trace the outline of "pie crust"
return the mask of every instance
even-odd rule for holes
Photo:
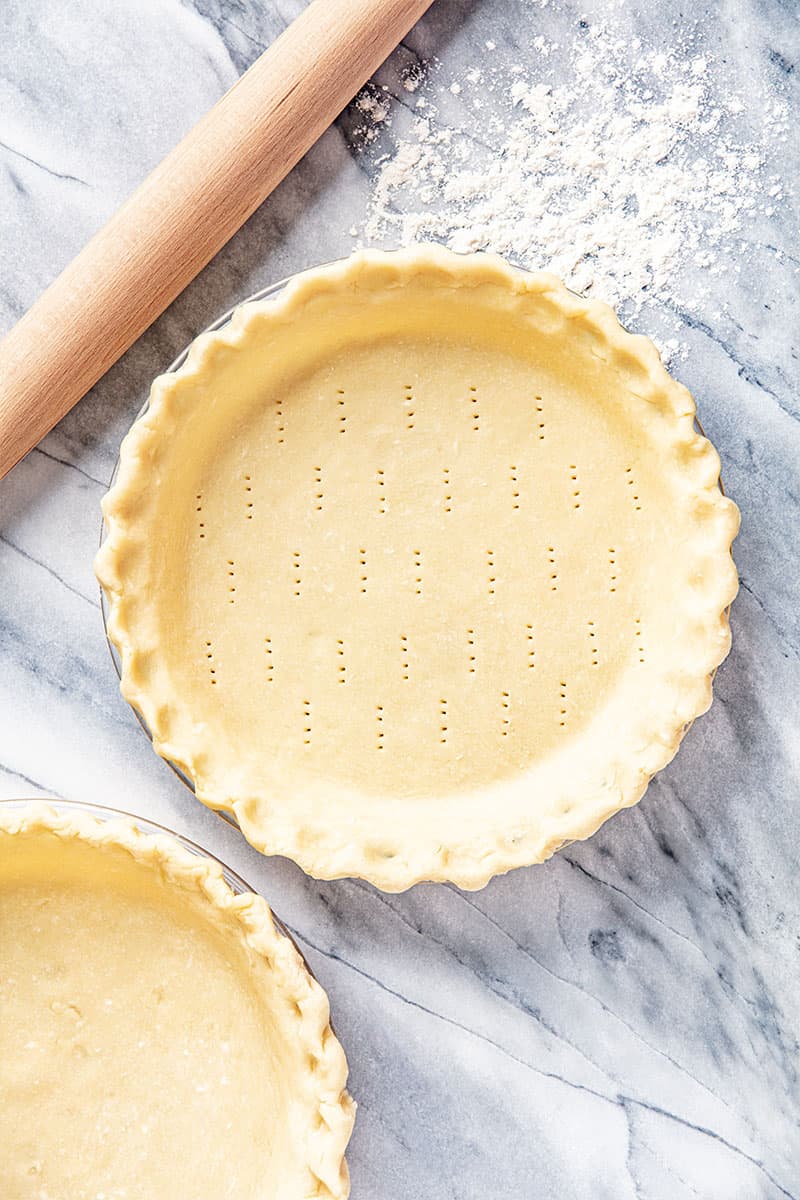
[[[542,860],[641,797],[651,776],[672,758],[689,723],[710,706],[712,674],[729,649],[728,609],[738,586],[730,551],[739,511],[719,490],[719,456],[696,428],[693,397],[665,371],[652,343],[623,330],[607,305],[578,298],[550,274],[522,272],[493,255],[458,255],[435,246],[397,252],[368,251],[293,278],[276,298],[242,305],[225,326],[196,339],[182,368],[154,381],[149,406],[123,441],[117,479],[104,501],[107,536],[97,559],[97,574],[108,597],[108,634],[120,652],[122,691],[148,725],[157,752],[183,769],[203,803],[234,815],[248,840],[262,851],[287,855],[316,877],[361,876],[390,891],[429,878],[478,889],[495,873]]]
[[[217,862],[191,853],[171,837],[144,834],[128,819],[98,820],[84,812],[33,805],[0,809],[0,1195],[17,1200],[125,1198],[212,1197],[216,1200],[303,1200],[346,1197],[349,1190],[344,1151],[352,1126],[354,1107],[345,1090],[345,1056],[329,1025],[328,1001],[290,940],[277,931],[263,898],[231,891]]]

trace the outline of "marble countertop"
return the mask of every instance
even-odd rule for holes
[[[166,823],[211,848],[262,891],[293,930],[330,998],[337,1029],[348,1053],[359,1114],[350,1153],[354,1200],[683,1200],[769,1200],[800,1196],[800,896],[796,850],[800,803],[797,723],[800,688],[800,380],[796,346],[798,282],[791,195],[769,218],[742,228],[742,271],[704,283],[701,310],[678,320],[683,353],[674,370],[696,395],[703,424],[722,454],[724,480],[744,513],[735,553],[743,587],[732,611],[733,651],[716,678],[716,701],[638,807],[616,816],[588,843],[573,846],[542,867],[517,871],[473,895],[429,884],[389,897],[353,880],[319,884],[287,861],[264,859],[197,802],[156,756],[120,696],[104,638],[92,562],[99,535],[99,505],[123,435],[156,375],[196,333],[237,300],[302,267],[347,253],[366,216],[377,159],[359,144],[351,112],[338,122],[204,273],[77,408],[0,485],[0,796],[61,795],[120,806]],[[0,15],[0,331],[9,327],[146,173],[301,8],[299,0],[4,0]],[[540,26],[566,45],[583,19],[601,20],[656,47],[675,45],[685,20],[678,0],[644,0],[638,10],[587,0],[439,0],[380,76],[401,105],[400,66],[435,54],[445,72],[473,62],[489,40],[498,56],[524,58]],[[723,0],[694,7],[695,35],[710,56],[712,89],[733,72],[799,111],[796,69],[800,39],[795,17],[781,0]],[[785,143],[786,181],[796,185],[800,145],[791,136]],[[657,335],[659,312],[644,307],[635,328]]]

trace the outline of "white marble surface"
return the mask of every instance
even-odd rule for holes
[[[150,379],[218,312],[273,279],[351,249],[350,227],[364,221],[374,161],[349,145],[353,116],[341,120],[198,280],[95,390],[0,486],[0,796],[55,794],[119,805],[161,820],[208,845],[260,888],[294,930],[329,995],[360,1108],[350,1154],[354,1200],[591,1200],[766,1200],[800,1196],[800,886],[797,872],[800,507],[796,260],[796,227],[789,196],[769,220],[745,224],[741,274],[712,281],[700,312],[678,320],[687,355],[675,370],[697,395],[703,424],[721,451],[726,485],[744,512],[736,553],[743,586],[733,611],[734,649],[718,676],[715,703],[639,806],[541,868],[518,871],[474,895],[431,884],[386,897],[357,882],[316,883],[285,861],[263,859],[193,798],[157,758],[120,697],[105,643],[91,563],[99,531],[99,503],[123,433],[143,400]],[[0,21],[0,328],[7,328],[148,170],[300,8],[298,0],[2,0]],[[684,22],[678,0],[643,0],[638,10],[570,0],[439,0],[381,75],[403,104],[398,72],[418,55],[437,55],[446,71],[475,61],[487,40],[523,62],[542,23],[562,44],[577,37],[580,17],[605,20],[653,45],[673,45]],[[797,102],[798,26],[793,6],[774,0],[724,0],[692,7],[698,42],[713,58],[712,87],[735,75],[747,93]],[[796,187],[799,145],[789,137],[785,165],[789,193]],[[645,306],[636,328],[659,334],[661,314]],[[469,132],[474,116],[454,105],[452,118]],[[747,114],[759,136],[756,99]]]

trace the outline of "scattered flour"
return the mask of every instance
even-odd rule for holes
[[[358,111],[365,119],[359,131],[359,135],[364,145],[374,141],[378,134],[378,127],[387,120],[391,109],[391,96],[385,92],[370,84],[360,92],[355,101],[355,106]]]
[[[529,61],[495,67],[496,57],[447,79],[436,63],[406,67],[401,83],[406,92],[420,91],[414,116],[400,109],[394,122],[382,108],[376,116],[386,130],[373,150],[375,174],[366,220],[355,231],[361,242],[402,244],[425,239],[440,240],[456,250],[492,249],[528,267],[548,267],[580,293],[599,296],[632,316],[646,303],[670,300],[686,309],[696,303],[697,274],[713,276],[738,265],[737,232],[749,216],[769,216],[782,195],[781,180],[769,172],[762,145],[749,145],[736,133],[737,115],[744,110],[741,98],[733,95],[723,104],[710,85],[710,59],[685,47],[663,50],[618,38],[602,26],[582,21],[571,46],[560,47],[539,35],[532,41]],[[787,137],[787,113],[781,104],[772,102],[764,135],[775,143]]]

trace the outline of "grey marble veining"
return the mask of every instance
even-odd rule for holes
[[[118,805],[161,820],[205,844],[261,889],[292,928],[331,999],[336,1028],[348,1051],[359,1114],[350,1154],[354,1200],[683,1200],[774,1200],[800,1196],[800,888],[797,865],[800,650],[800,441],[796,182],[800,144],[786,142],[787,198],[769,221],[752,218],[743,271],[719,280],[702,312],[642,310],[636,328],[659,337],[667,317],[689,351],[675,371],[697,396],[703,424],[721,452],[725,484],[743,511],[743,528],[735,549],[743,587],[733,609],[734,650],[716,678],[716,701],[638,807],[615,817],[588,843],[571,847],[543,867],[514,872],[473,895],[430,884],[388,897],[359,882],[318,883],[286,861],[263,859],[194,799],[153,753],[118,692],[103,633],[92,563],[99,532],[99,506],[120,442],[152,379],[214,316],[262,285],[352,248],[351,227],[364,219],[376,159],[359,147],[352,109],[330,131],[204,273],[60,426],[0,486],[0,796],[57,794]],[[0,330],[9,327],[133,187],[297,12],[302,0],[3,0],[0,20]],[[488,38],[509,62],[521,60],[537,31],[567,43],[582,17],[605,20],[653,45],[673,45],[686,18],[677,0],[631,8],[567,0],[439,0],[378,76],[403,105],[400,72],[418,57],[454,69],[474,64]],[[773,94],[797,104],[798,13],[778,0],[723,0],[692,8],[719,82],[733,74],[755,99],[745,116],[758,137],[759,105]],[[454,101],[450,121],[469,120]]]

